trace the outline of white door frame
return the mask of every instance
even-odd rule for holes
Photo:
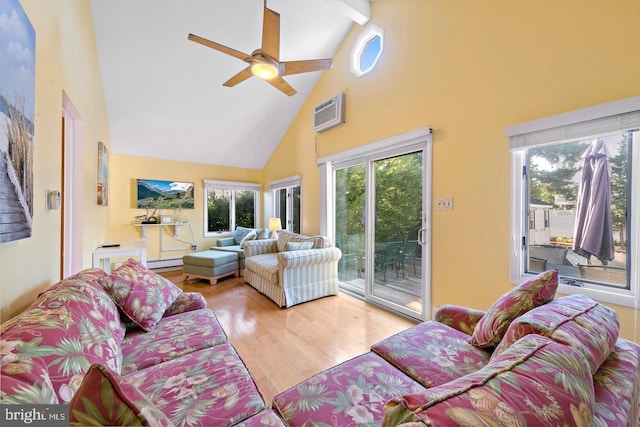
[[[64,188],[63,201],[65,208],[63,222],[64,233],[63,237],[64,264],[62,268],[63,278],[82,270],[83,266],[83,241],[82,237],[84,204],[83,160],[84,134],[84,124],[80,115],[64,91],[62,97],[62,114],[65,123],[63,147],[65,171],[64,172]]]
[[[423,209],[422,228],[420,236],[422,251],[422,266],[423,296],[422,320],[429,320],[431,316],[431,223],[432,171],[432,132],[429,126],[423,127],[352,149],[317,159],[320,170],[321,191],[320,196],[320,230],[322,234],[329,236],[335,236],[335,202],[333,193],[335,176],[334,167],[343,167],[360,163],[366,163],[374,158],[404,154],[414,151],[423,151]],[[373,218],[375,214],[374,208],[369,206],[369,218]],[[374,231],[368,230],[368,241],[372,241]],[[382,304],[397,311],[397,307],[392,307],[380,302]],[[371,287],[373,281],[367,280]],[[403,313],[413,317],[415,314]],[[373,271],[371,267],[367,271]]]

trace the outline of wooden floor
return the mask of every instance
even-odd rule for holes
[[[271,404],[274,396],[315,374],[368,351],[371,345],[393,334],[413,326],[415,322],[344,294],[324,298],[283,309],[245,283],[242,277],[221,280],[214,286],[205,281],[184,281],[182,271],[162,273],[185,291],[199,292],[206,298],[209,307],[215,313],[233,345],[245,363],[267,403]]]

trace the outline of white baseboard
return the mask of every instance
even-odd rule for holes
[[[170,271],[181,270],[183,265],[182,258],[169,258],[159,259],[147,260],[147,268],[156,272],[163,272]]]

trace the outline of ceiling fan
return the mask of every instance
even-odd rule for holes
[[[332,67],[332,59],[322,59],[279,62],[280,40],[280,14],[267,8],[265,0],[262,35],[262,48],[254,50],[250,55],[220,44],[192,34],[188,34],[188,39],[195,42],[227,54],[247,62],[249,66],[233,76],[222,85],[232,87],[254,76],[262,79],[287,95],[291,96],[297,93],[281,76],[303,73],[328,69]]]

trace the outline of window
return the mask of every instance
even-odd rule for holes
[[[273,216],[280,218],[284,229],[296,233],[301,233],[301,180],[300,176],[295,176],[271,182],[270,186],[273,196]]]
[[[260,184],[204,180],[204,224],[205,236],[212,236],[218,233],[232,231],[238,226],[250,228],[255,228],[258,220]]]
[[[512,152],[512,226],[511,275],[514,282],[548,269],[558,268],[561,279],[560,292],[564,294],[581,293],[602,301],[634,307],[638,300],[640,265],[638,246],[640,242],[640,221],[630,213],[640,209],[640,97],[615,102],[510,127],[506,130]]]
[[[351,70],[357,77],[361,77],[373,70],[379,59],[383,50],[383,39],[384,33],[382,29],[373,24],[363,31],[356,41],[354,48],[351,55]]]

